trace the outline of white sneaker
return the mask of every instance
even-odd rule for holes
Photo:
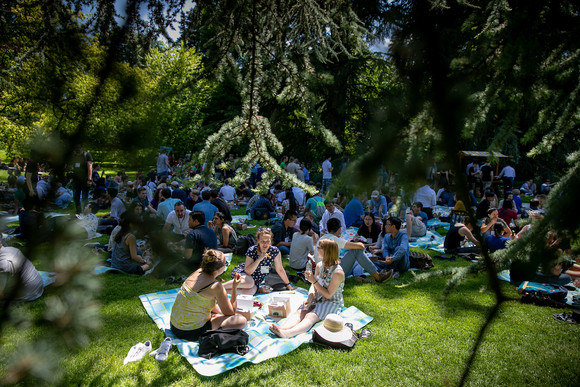
[[[160,361],[165,361],[172,346],[172,339],[168,336],[160,345],[160,347],[154,351],[149,354],[153,356],[154,356],[155,360]]]
[[[133,362],[139,361],[152,350],[151,341],[147,341],[144,343],[138,343],[131,348],[123,363],[124,365]]]

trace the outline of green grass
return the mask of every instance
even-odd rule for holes
[[[175,348],[165,363],[157,363],[150,355],[141,362],[122,366],[123,360],[132,344],[150,339],[156,349],[163,337],[140,303],[138,295],[175,288],[152,276],[140,277],[115,274],[102,275],[103,289],[100,295],[102,327],[90,336],[90,345],[66,357],[62,362],[62,385],[125,385],[130,386],[153,385],[165,386],[178,385],[274,386],[347,385],[353,386],[398,385],[457,385],[478,332],[494,302],[493,293],[487,289],[487,278],[482,274],[470,276],[444,300],[443,291],[448,277],[435,277],[419,282],[413,282],[414,273],[406,273],[398,279],[382,284],[359,284],[348,278],[344,291],[345,305],[354,305],[375,319],[367,326],[373,331],[370,339],[359,341],[351,352],[326,350],[307,343],[287,355],[256,364],[244,365],[230,372],[210,378],[199,376]],[[580,348],[579,340],[580,326],[553,320],[552,315],[563,310],[525,305],[515,301],[509,301],[503,304],[497,317],[491,325],[473,365],[468,381],[468,385],[580,385],[580,374],[577,370]],[[0,369],[4,368],[8,355],[24,342],[42,334],[42,328],[23,330],[6,328],[0,340]],[[435,269],[468,265],[467,261],[445,262],[435,260]],[[40,313],[42,300],[17,307],[32,313]],[[512,285],[502,282],[502,289],[508,297],[518,298]],[[232,264],[224,277],[228,278],[232,268],[244,259],[235,255]]]

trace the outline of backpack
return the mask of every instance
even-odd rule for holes
[[[564,302],[568,292],[566,288],[560,285],[534,282],[530,281],[524,281],[519,285],[517,290],[519,294],[524,295],[532,294],[533,296],[541,295],[556,301]]]
[[[249,337],[247,333],[241,329],[221,328],[220,329],[212,330],[205,332],[199,337],[199,343],[198,356],[206,359],[210,359],[216,355],[227,353],[236,353],[243,356],[245,354],[249,351],[248,343]]]
[[[420,270],[427,270],[435,266],[434,265],[431,256],[425,253],[411,251],[409,252],[410,268],[416,268]]]
[[[238,236],[236,243],[233,250],[233,253],[237,255],[245,255],[248,250],[251,246],[256,245],[256,239],[253,235],[249,234],[247,235],[242,235]]]
[[[323,199],[317,200],[316,196],[315,198],[316,202],[316,215],[317,219],[321,219],[326,210],[326,207]]]

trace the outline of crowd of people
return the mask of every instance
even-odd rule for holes
[[[340,310],[344,304],[342,294],[345,278],[352,275],[357,282],[385,282],[406,272],[410,269],[409,244],[426,235],[429,220],[439,216],[437,206],[451,207],[449,219],[439,219],[451,223],[444,242],[446,254],[479,254],[483,247],[492,252],[506,248],[509,242],[529,230],[534,220],[545,215],[546,194],[553,184],[548,181],[541,185],[542,194],[537,192],[532,180],[528,180],[518,189],[514,189],[515,170],[508,164],[496,178],[489,164],[470,163],[466,170],[470,193],[467,206],[453,192],[453,175],[447,172],[435,174],[409,198],[394,189],[397,176],[390,171],[381,173],[380,186],[368,196],[363,192],[344,192],[327,197],[335,170],[345,171],[346,163],[333,166],[330,154],[321,164],[321,182],[314,185],[304,164],[294,157],[283,157],[279,166],[302,181],[312,184],[315,194],[309,194],[298,186],[284,186],[278,179],[262,193],[254,192],[264,170],[257,164],[253,165],[249,179],[235,188],[231,184],[237,161],[232,154],[215,172],[215,183],[200,182],[194,187],[183,186],[184,178],[201,171],[205,166],[186,166],[186,159],[177,159],[164,149],[159,153],[155,167],[146,175],[139,171],[132,182],[123,170],[113,177],[105,176],[89,154],[80,145],[75,147],[69,165],[69,180],[60,182],[56,190],[47,189],[40,181],[55,186],[52,175],[41,175],[42,169],[37,161],[29,160],[24,167],[25,175],[9,182],[14,188],[13,204],[18,213],[20,238],[31,244],[41,243],[60,228],[45,218],[42,209],[49,200],[55,208],[66,207],[66,198],[74,203],[76,216],[67,224],[77,230],[79,239],[90,239],[100,234],[110,234],[109,243],[100,247],[109,254],[111,267],[133,274],[142,275],[151,270],[167,278],[182,278],[182,285],[171,314],[171,328],[179,338],[196,339],[205,331],[218,327],[241,327],[246,321],[236,314],[236,295],[269,291],[262,284],[268,275],[277,275],[286,290],[294,289],[282,262],[287,258],[289,266],[310,287],[308,299],[301,308],[282,325],[272,325],[271,332],[280,337],[290,337],[308,330],[315,323]],[[216,279],[226,270],[225,253],[237,252],[238,241],[243,239],[232,223],[231,208],[244,207],[249,220],[268,220],[272,228],[260,227],[256,233],[256,244],[244,250],[245,262],[233,269],[231,281],[221,283]],[[579,278],[579,266],[561,265],[547,268],[554,280],[545,274],[542,280],[556,282]],[[513,279],[532,279],[518,267],[513,267]],[[548,243],[566,252],[565,242],[555,237]],[[343,236],[349,227],[358,227],[357,235],[350,240]],[[475,210],[477,224],[467,215],[468,205]],[[16,254],[7,247],[0,249],[0,256]],[[20,167],[11,169],[10,177],[17,176]],[[503,179],[503,196],[499,191],[498,179]],[[106,215],[96,216],[102,209],[110,209]],[[483,237],[478,239],[473,231],[477,228]],[[540,279],[538,270],[534,270],[533,279]]]

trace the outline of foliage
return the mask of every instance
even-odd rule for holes
[[[334,135],[321,123],[319,99],[308,88],[309,79],[320,79],[327,75],[315,72],[314,60],[323,64],[336,58],[340,55],[363,50],[362,37],[363,32],[355,15],[344,1],[328,3],[307,0],[299,2],[255,1],[226,2],[200,1],[190,12],[182,28],[183,38],[188,44],[196,44],[205,55],[208,68],[220,67],[221,71],[233,71],[233,77],[239,86],[242,103],[241,115],[224,124],[216,134],[209,137],[198,159],[207,162],[206,176],[213,174],[215,161],[222,159],[231,147],[243,142],[248,144],[248,150],[242,161],[243,168],[238,171],[235,184],[249,175],[251,165],[258,161],[267,171],[262,184],[267,185],[277,176],[282,176],[285,181],[294,185],[305,186],[294,177],[284,174],[270,153],[279,154],[283,151],[283,146],[273,132],[270,119],[261,113],[264,99],[275,98],[282,102],[291,101],[300,107],[303,128],[309,136],[319,136],[330,146],[340,151],[341,146]]]

